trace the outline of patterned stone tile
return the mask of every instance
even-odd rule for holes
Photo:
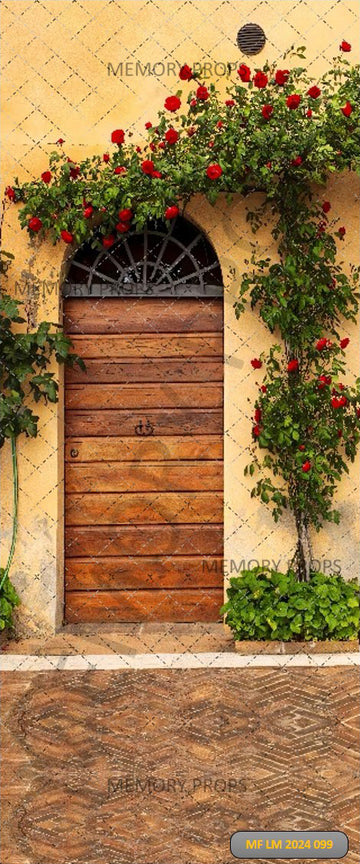
[[[358,673],[348,668],[319,669],[175,670],[167,671],[5,673],[3,677],[3,784],[2,864],[168,864],[230,864],[229,835],[241,829],[343,830],[350,835],[350,850],[343,862],[353,864],[358,861],[356,810],[359,802],[358,761]]]

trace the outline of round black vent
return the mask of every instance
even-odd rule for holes
[[[265,34],[260,25],[249,23],[240,28],[237,35],[237,44],[242,53],[246,55],[255,55],[261,52],[264,47],[266,40]]]

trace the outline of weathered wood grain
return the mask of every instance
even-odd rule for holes
[[[194,590],[184,589],[165,590],[105,591],[98,592],[90,591],[81,591],[67,592],[67,619],[68,623],[89,622],[121,622],[160,621],[175,622],[214,621],[219,620],[219,610],[223,601],[223,589],[194,589]]]
[[[221,492],[145,492],[140,494],[134,493],[113,494],[109,493],[85,494],[69,493],[66,497],[66,503],[65,512],[67,525],[81,525],[161,523],[220,523],[223,518],[223,497]]]
[[[85,334],[106,333],[184,332],[189,331],[221,331],[223,322],[223,299],[207,299],[203,301],[193,298],[128,298],[117,298],[70,298],[66,300],[64,315],[64,327],[69,334],[81,333]]]
[[[136,434],[135,430],[141,420],[143,424],[149,421],[155,435],[196,435],[200,433],[213,434],[221,434],[223,430],[223,413],[221,409],[182,409],[178,408],[168,409],[140,409],[131,411],[111,409],[105,411],[92,409],[85,410],[78,410],[68,409],[65,414],[65,432],[67,437],[71,436],[128,436]]]
[[[176,407],[215,408],[222,406],[223,402],[223,388],[221,383],[215,383],[203,382],[200,387],[198,383],[163,383],[151,384],[145,383],[116,385],[112,384],[68,384],[65,393],[65,403],[67,408],[84,409],[92,408],[101,409],[134,409],[139,410],[146,408]]]
[[[144,438],[136,436],[128,437],[68,438],[65,443],[65,461],[70,462],[100,462],[144,460],[150,461],[177,460],[182,459],[211,460],[223,458],[223,439],[221,435],[163,436],[152,435]]]
[[[223,339],[220,333],[182,333],[167,334],[160,331],[153,334],[81,335],[77,335],[72,338],[74,349],[84,360],[95,358],[105,359],[119,357],[123,358],[134,357],[146,360],[159,357],[170,357],[174,358],[185,357],[197,358],[202,357],[222,357],[223,351]]]
[[[107,526],[103,525],[67,527],[65,547],[66,559],[84,556],[101,557],[135,555],[139,557],[153,555],[165,555],[169,556],[188,555],[208,555],[221,556],[223,552],[223,524],[173,524],[167,525],[161,524],[115,525]]]
[[[103,463],[67,464],[65,475],[65,492],[121,492],[154,491],[221,491],[223,487],[223,461],[199,461],[193,460],[174,462],[114,462],[109,464]]]
[[[167,358],[148,358],[146,363],[135,358],[127,358],[123,360],[109,358],[100,359],[86,359],[86,370],[82,371],[78,365],[65,368],[65,383],[112,383],[116,384],[148,382],[152,383],[159,382],[163,383],[172,382],[223,382],[223,361],[215,358],[194,360],[190,358],[171,359]]]
[[[145,589],[185,588],[194,589],[202,587],[207,588],[222,588],[223,582],[223,565],[222,558],[199,556],[151,556],[136,557],[136,548],[133,556],[115,557],[108,559],[101,557],[97,559],[85,557],[67,560],[65,568],[66,589],[70,591],[76,590]]]

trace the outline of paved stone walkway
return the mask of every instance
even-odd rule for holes
[[[345,666],[329,668],[276,668],[101,671],[3,672],[3,799],[2,864],[230,864],[229,836],[238,829],[330,829],[348,832],[351,847],[344,864],[358,864],[358,675],[357,668]]]

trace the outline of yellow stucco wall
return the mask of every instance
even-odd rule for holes
[[[3,187],[17,175],[22,181],[36,176],[47,167],[47,156],[59,136],[66,140],[65,151],[75,159],[108,149],[112,128],[128,128],[141,141],[145,122],[154,118],[165,97],[179,88],[178,78],[171,72],[171,63],[236,63],[245,59],[236,46],[236,31],[247,22],[260,23],[268,39],[264,51],[252,63],[278,59],[291,44],[306,44],[309,73],[321,74],[330,63],[343,37],[353,44],[352,60],[359,61],[358,29],[360,5],[352,0],[289,0],[263,2],[204,0],[188,2],[128,0],[115,3],[104,0],[82,0],[81,4],[63,0],[7,0],[2,9],[3,48],[2,119],[3,148],[2,165]],[[268,510],[248,495],[252,484],[242,474],[249,456],[250,422],[257,390],[249,360],[273,342],[254,313],[249,312],[237,323],[232,308],[237,282],[231,270],[241,274],[254,236],[249,233],[244,200],[236,199],[230,207],[221,199],[215,207],[194,198],[186,213],[206,232],[214,244],[222,266],[225,289],[225,562],[270,559],[284,568],[293,549],[292,519],[286,518],[276,527]],[[19,450],[20,501],[18,543],[11,575],[21,594],[20,630],[49,630],[61,626],[63,580],[62,557],[62,410],[62,398],[57,406],[39,407],[39,438],[22,441]],[[60,287],[64,248],[37,244],[20,231],[15,207],[6,209],[3,246],[17,256],[10,273],[9,289],[19,297],[25,284],[32,287],[26,306],[30,322],[61,320]],[[357,558],[356,465],[340,486],[338,498],[342,519],[340,526],[329,526],[313,540],[317,559],[339,559],[345,577],[355,575]],[[353,177],[333,178],[326,194],[347,230],[344,258],[347,262],[356,260],[358,241],[358,186]],[[9,453],[6,446],[2,454],[4,535],[2,558],[6,561],[11,493]],[[351,337],[348,358],[354,377],[357,371],[356,328],[345,325],[342,332]],[[263,228],[255,238],[261,247],[271,251],[270,228]],[[157,63],[156,75],[135,74],[137,64]],[[227,81],[219,64],[212,77],[224,92]],[[108,63],[115,69],[122,63],[118,77],[108,73]]]

